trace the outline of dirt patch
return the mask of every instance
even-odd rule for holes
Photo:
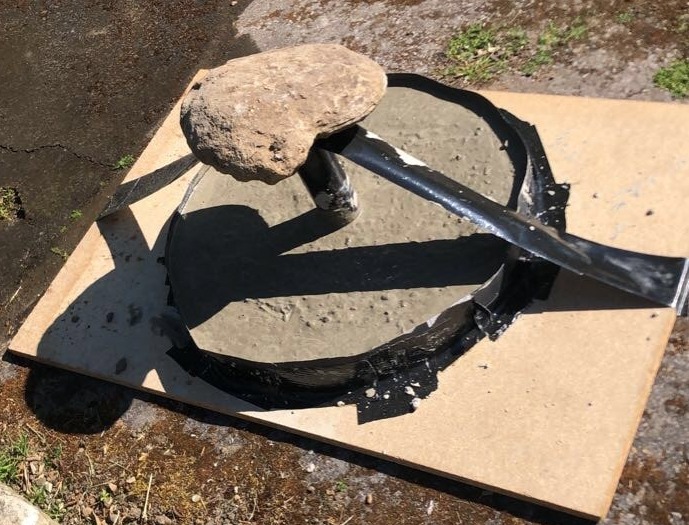
[[[153,407],[147,395],[134,403],[140,411],[153,410],[156,417],[133,424],[127,416],[113,423],[91,426],[86,434],[74,407],[54,405],[56,428],[46,427],[25,402],[27,370],[19,367],[17,375],[3,385],[4,406],[0,411],[0,448],[25,437],[29,450],[19,462],[19,475],[9,483],[28,497],[36,493],[40,475],[51,482],[51,490],[40,505],[57,513],[62,523],[78,525],[96,522],[94,516],[111,523],[119,514],[118,523],[141,523],[144,506],[150,522],[158,524],[233,525],[239,523],[339,525],[346,521],[376,525],[388,525],[392,515],[399,524],[438,523],[540,523],[544,520],[579,525],[580,521],[488,492],[439,479],[430,475],[229,418],[167,401]],[[85,379],[70,373],[39,366],[38,371],[68,390]],[[123,390],[88,379],[94,399],[103,394],[107,397],[83,408],[85,419],[93,422],[93,407],[105,408],[109,388]],[[31,462],[44,464],[40,474],[33,474]],[[505,521],[497,509],[506,509]]]
[[[635,494],[637,499],[637,508],[641,519],[657,525],[676,525],[681,522],[683,516],[689,515],[689,500],[686,496],[689,490],[689,466],[682,464],[677,465],[675,474],[670,480],[657,459],[651,457],[635,458],[628,462],[623,473],[619,486],[620,495]]]

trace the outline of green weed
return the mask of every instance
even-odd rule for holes
[[[677,60],[666,67],[660,69],[655,75],[653,79],[655,85],[669,91],[674,96],[678,98],[682,98],[689,95],[689,60]]]
[[[517,28],[508,29],[499,31],[477,23],[470,25],[451,39],[447,46],[446,55],[454,63],[445,71],[447,75],[459,77],[471,83],[484,83],[491,80],[507,68],[509,59],[516,55],[527,46],[528,40],[525,32]]]
[[[61,257],[65,260],[69,257],[69,253],[65,250],[58,247],[51,247],[50,250],[52,253]]]
[[[21,206],[18,199],[18,194],[16,189],[8,187],[0,187],[0,220],[9,220],[15,217],[21,209]]]
[[[62,446],[59,442],[48,449],[45,454],[44,459],[44,463],[46,467],[53,468],[57,468],[59,462],[62,456],[63,451]]]
[[[19,464],[27,458],[29,449],[28,436],[22,433],[17,439],[5,447],[0,452],[0,482],[7,484],[14,482],[19,477]]]
[[[107,505],[112,501],[112,497],[108,490],[104,488],[102,488],[99,493],[98,497],[98,501],[103,504]]]
[[[34,485],[31,489],[27,495],[28,500],[33,504],[41,508],[45,506],[48,500],[49,494],[44,486],[39,487]]]
[[[554,63],[554,55],[557,50],[569,44],[570,42],[582,39],[587,34],[588,30],[586,23],[581,18],[577,18],[569,26],[559,26],[550,21],[544,30],[538,37],[535,54],[522,66],[521,71],[525,76],[531,76],[543,66]]]
[[[47,491],[45,486],[33,486],[26,496],[29,502],[40,508],[51,518],[57,521],[60,521],[66,513],[65,503],[59,499],[57,499]]]
[[[634,12],[632,10],[628,9],[628,10],[618,13],[615,18],[617,22],[621,24],[626,24],[624,25],[631,23],[635,18]]]
[[[128,154],[123,156],[113,165],[113,169],[116,170],[126,169],[132,166],[135,161],[135,156]]]
[[[76,220],[80,219],[83,215],[83,213],[82,211],[78,209],[75,209],[70,212],[69,217],[72,220]]]
[[[347,483],[341,480],[336,482],[335,486],[335,490],[338,492],[345,492],[348,488],[348,487]]]

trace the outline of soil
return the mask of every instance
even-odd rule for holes
[[[175,238],[169,253],[176,302],[191,326],[191,334],[199,348],[246,360],[269,363],[298,362],[361,355],[403,334],[432,325],[433,318],[473,291],[497,270],[503,257],[503,243],[497,239],[487,240],[471,222],[463,220],[349,162],[345,168],[357,193],[362,212],[355,221],[332,233],[312,239],[298,232],[307,229],[313,204],[301,180],[295,176],[271,188],[259,183],[242,183],[210,170],[194,189],[184,207],[185,219],[174,226]],[[364,122],[365,128],[465,184],[506,204],[512,190],[515,172],[506,149],[485,120],[467,109],[418,91],[397,87],[389,88],[381,103]]]
[[[447,2],[440,0],[315,0],[234,2],[178,0],[170,2],[112,2],[63,0],[31,4],[19,1],[0,5],[0,79],[4,88],[0,106],[0,186],[17,189],[26,217],[0,223],[0,318],[5,342],[64,261],[51,247],[70,252],[124,174],[110,169],[125,154],[137,155],[198,67],[212,67],[245,52],[299,42],[337,42],[367,53],[390,70],[429,74],[459,86],[466,82],[445,76],[445,44],[458,29],[473,21],[523,28],[533,45],[548,23],[566,24],[581,15],[588,25],[585,37],[556,51],[552,63],[527,78],[510,69],[482,87],[527,91],[682,103],[652,84],[656,69],[687,55],[686,3],[682,0],[655,3],[639,0],[534,2],[523,0],[474,0]],[[129,391],[113,385],[5,356],[0,363],[0,449],[23,433],[29,437],[30,453],[45,459],[58,443],[64,451],[45,468],[54,488],[48,501],[64,503],[63,523],[97,523],[119,513],[118,523],[138,523],[145,506],[149,522],[209,525],[244,523],[382,524],[397,523],[463,523],[467,524],[580,523],[575,519],[532,505],[342,450]],[[681,525],[689,517],[686,391],[689,387],[689,322],[684,318],[676,324],[606,523]],[[38,481],[26,459],[27,475],[12,483],[29,496]],[[83,211],[80,219],[67,218],[74,208]],[[629,12],[632,20],[624,23],[618,15]]]

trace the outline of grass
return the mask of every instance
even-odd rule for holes
[[[446,75],[461,78],[468,83],[482,84],[490,81],[500,74],[512,68],[520,70],[523,75],[532,76],[542,67],[553,63],[558,50],[566,48],[570,43],[584,38],[589,30],[583,18],[577,18],[569,24],[558,25],[551,21],[539,35],[535,45],[530,43],[526,32],[520,28],[495,28],[479,23],[469,25],[451,38],[446,49],[446,55],[453,64],[444,71]]]
[[[477,23],[470,25],[451,39],[447,46],[446,55],[454,63],[446,71],[447,75],[463,78],[468,82],[475,83],[484,83],[491,80],[507,68],[509,59],[519,53],[527,44],[528,40],[525,32],[519,29],[496,30]]]
[[[635,16],[634,12],[630,9],[618,13],[615,18],[618,23],[623,24],[628,24],[635,20]]]
[[[135,156],[128,154],[123,156],[113,165],[113,169],[116,170],[126,169],[132,166],[135,161]]]
[[[28,455],[29,444],[27,434],[21,434],[17,439],[11,442],[0,451],[0,483],[10,484],[17,480],[19,475],[19,466],[21,462],[25,460]]]
[[[69,253],[65,250],[58,247],[51,247],[50,250],[52,253],[61,257],[65,260],[69,257]]]
[[[522,66],[521,71],[524,75],[529,76],[533,75],[543,66],[554,63],[554,55],[558,49],[563,48],[571,42],[583,39],[588,31],[587,25],[581,18],[577,18],[571,24],[564,26],[559,26],[552,22],[547,25],[544,31],[538,37],[535,54]]]
[[[67,511],[64,502],[58,499],[55,499],[54,495],[48,492],[45,486],[37,486],[33,485],[27,496],[28,501],[34,505],[42,509],[48,516],[54,520],[59,521],[63,518]]]
[[[29,440],[27,434],[22,433],[3,447],[0,451],[0,483],[16,486],[22,479],[22,465],[29,456]],[[39,507],[54,520],[59,521],[64,517],[67,511],[63,500],[58,496],[57,491],[49,492],[46,485],[30,484],[26,490],[25,495],[29,502]],[[57,444],[47,450],[44,457],[44,462],[47,467],[54,468],[62,455],[62,445]]]
[[[62,457],[63,450],[61,444],[57,443],[48,449],[45,454],[44,459],[44,463],[46,467],[51,468],[57,468],[59,462]]]
[[[689,60],[678,60],[672,63],[668,66],[660,69],[655,75],[653,79],[655,85],[659,87],[667,90],[674,96],[678,98],[688,97],[689,93]]]
[[[20,210],[21,207],[18,201],[18,194],[16,189],[8,187],[0,187],[0,220],[9,220],[15,217]]]

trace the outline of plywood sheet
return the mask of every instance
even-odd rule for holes
[[[673,310],[657,308],[601,285],[563,273],[548,301],[535,303],[497,342],[483,341],[440,375],[440,387],[411,415],[358,425],[354,406],[287,411],[263,411],[187,375],[165,353],[170,344],[157,329],[165,320],[165,269],[157,260],[163,253],[167,222],[198,167],[170,186],[91,228],[10,345],[12,351],[47,363],[326,441],[587,517],[598,518],[607,512],[675,318]],[[572,182],[572,199],[566,215],[570,232],[619,247],[673,255],[689,256],[689,213],[682,201],[689,192],[689,153],[680,132],[689,117],[689,106],[488,92],[492,101],[538,126],[558,182]],[[189,153],[178,127],[177,106],[128,175],[129,180],[142,176]]]

